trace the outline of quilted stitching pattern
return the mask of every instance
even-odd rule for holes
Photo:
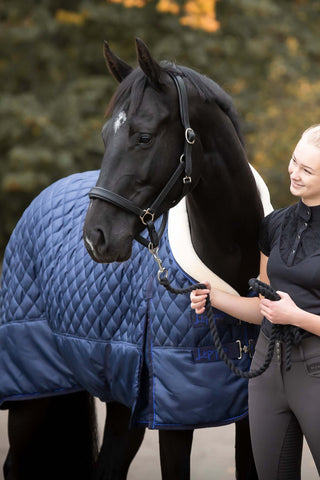
[[[4,260],[0,312],[0,325],[45,319],[56,336],[63,356],[72,363],[72,371],[82,379],[83,386],[94,392],[109,391],[105,383],[108,377],[114,386],[113,375],[119,376],[128,361],[123,356],[129,347],[133,369],[127,369],[129,383],[124,391],[128,391],[129,401],[133,403],[139,392],[139,363],[144,355],[151,372],[155,371],[148,387],[154,389],[154,399],[161,400],[154,383],[159,376],[159,388],[165,387],[166,373],[152,366],[152,351],[159,357],[159,351],[172,351],[172,366],[175,352],[182,352],[194,373],[199,366],[190,365],[193,347],[211,345],[212,339],[206,320],[200,328],[193,328],[193,319],[190,311],[188,295],[173,296],[157,283],[157,264],[146,249],[134,241],[132,258],[126,263],[106,265],[94,263],[85,249],[82,237],[82,228],[88,204],[88,192],[96,182],[98,172],[88,172],[68,177],[55,183],[39,195],[25,212],[9,242]],[[165,231],[160,246],[159,255],[169,273],[169,279],[175,287],[184,288],[193,281],[177,266],[173,258]],[[239,328],[235,323],[226,329],[220,312],[216,312],[216,319],[223,342],[230,342],[239,336]],[[146,293],[147,285],[152,280],[152,298],[149,306]],[[84,372],[86,364],[89,372],[88,385]],[[105,363],[105,355],[110,355],[110,363]],[[175,367],[181,372],[180,359]],[[207,384],[203,391],[210,395]],[[240,380],[241,385],[246,389],[246,383]],[[239,410],[243,411],[243,400]],[[157,407],[150,405],[151,410]],[[229,416],[235,415],[232,410]]]
[[[119,264],[104,265],[93,262],[85,249],[82,238],[82,227],[88,203],[88,191],[96,180],[97,172],[90,172],[85,175],[74,175],[52,185],[33,202],[23,217],[14,244],[10,241],[5,259],[4,272],[11,272],[9,286],[5,276],[3,281],[6,290],[10,289],[15,295],[9,299],[4,292],[2,307],[6,312],[1,315],[2,321],[18,321],[46,316],[54,332],[79,337],[106,341],[111,340],[138,343],[142,341],[140,323],[146,314],[145,299],[146,282],[149,276],[156,277],[157,266],[148,251],[138,243],[134,243],[132,260]],[[151,311],[153,344],[160,346],[194,346],[194,332],[190,324],[189,295],[175,297],[167,291],[154,280]],[[168,245],[167,232],[165,232],[160,248],[159,254],[170,275],[170,281],[177,287],[184,288],[192,282],[176,265]],[[198,333],[197,344],[201,345],[211,339],[209,329],[202,329],[202,336]],[[17,246],[25,251],[17,253],[24,263],[16,263],[14,252]],[[26,228],[27,237],[23,233]]]

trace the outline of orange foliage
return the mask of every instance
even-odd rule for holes
[[[215,9],[216,0],[186,0],[185,4],[181,7],[179,5],[175,0],[159,0],[156,7],[159,12],[164,13],[170,13],[175,15],[179,15],[179,20],[181,24],[192,28],[204,30],[208,32],[214,32],[219,29],[220,25],[216,18]],[[149,0],[106,0],[107,2],[123,4],[127,8],[135,7],[142,8],[146,5]]]
[[[176,0],[159,0],[156,9],[160,12],[167,13],[171,13],[176,15],[180,13],[180,9],[179,5],[174,1]]]
[[[216,19],[215,12],[215,6],[216,0],[187,0],[184,6],[184,16],[180,18],[180,23],[194,28],[198,28],[204,30],[208,32],[214,32],[218,30],[220,25]]]
[[[86,11],[84,10],[80,12],[70,11],[62,9],[58,9],[55,14],[55,18],[58,23],[67,24],[71,24],[81,26],[85,21],[88,15]]]
[[[130,8],[134,7],[139,8],[143,8],[146,4],[146,0],[109,0],[113,3],[122,3],[126,8]]]
[[[106,0],[110,2],[111,3],[115,3],[122,4],[125,6],[123,7],[130,8],[134,7],[139,8],[143,8],[146,4],[148,0]]]

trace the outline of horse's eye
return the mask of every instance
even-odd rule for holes
[[[138,138],[138,142],[139,144],[143,144],[145,145],[151,142],[152,137],[151,135],[146,133],[141,133]]]

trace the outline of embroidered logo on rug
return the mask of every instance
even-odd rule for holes
[[[202,347],[194,348],[193,351],[193,358],[195,363],[204,363],[211,362],[219,360],[219,357],[216,350],[213,346],[210,346],[206,347]]]
[[[206,326],[208,326],[209,325],[208,320],[206,315],[204,314],[199,315],[194,312],[194,310],[191,310],[191,316],[192,326],[195,328]]]

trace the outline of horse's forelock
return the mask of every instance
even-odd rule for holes
[[[241,131],[237,112],[234,106],[231,98],[219,85],[209,78],[188,67],[177,65],[171,62],[163,61],[159,63],[165,73],[178,74],[187,79],[195,89],[200,98],[207,102],[215,102],[230,119],[242,144],[244,144],[244,140]],[[140,68],[136,68],[121,82],[110,102],[105,116],[110,116],[118,105],[122,107],[130,104],[130,111],[136,111],[139,107],[146,87],[149,83],[148,79]]]
[[[105,117],[110,116],[117,107],[118,106],[122,107],[130,103],[131,109],[136,110],[139,106],[141,102],[147,83],[147,78],[141,70],[137,68],[121,82],[111,100],[108,106]]]

